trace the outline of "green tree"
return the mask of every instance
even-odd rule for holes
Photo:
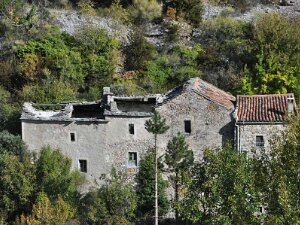
[[[126,224],[131,224],[135,218],[137,206],[137,197],[135,192],[131,183],[128,183],[127,179],[125,175],[113,169],[111,173],[111,179],[107,179],[105,184],[97,191],[92,191],[86,194],[81,201],[80,208],[81,220],[90,224],[105,224],[109,225]]]
[[[159,134],[164,134],[169,128],[168,124],[167,126],[166,124],[166,120],[162,118],[161,117],[159,113],[160,112],[154,111],[153,115],[151,119],[146,121],[145,124],[145,128],[148,132],[153,134],[154,136],[154,158],[155,156],[154,165],[154,169],[155,181],[154,183],[155,187],[154,194],[155,220],[155,225],[158,225],[158,210],[159,212],[158,205],[158,162],[157,143],[157,139]]]
[[[74,43],[74,47],[80,46],[80,50],[82,57],[82,62],[83,70],[85,74],[85,82],[87,86],[103,88],[102,87],[111,83],[112,77],[119,62],[120,54],[119,48],[121,43],[115,39],[110,37],[105,30],[92,28],[88,27],[78,32],[75,36],[77,43]]]
[[[176,13],[177,17],[182,17],[194,25],[197,26],[201,23],[204,10],[202,0],[172,0],[174,1],[170,1],[169,6],[175,9],[176,9]]]
[[[28,213],[30,210],[33,197],[35,189],[36,180],[35,173],[35,165],[32,163],[30,155],[26,155],[21,158],[15,155],[4,153],[0,153],[0,207],[1,215],[6,217],[5,219],[10,222],[15,220],[15,218],[23,213]]]
[[[76,92],[74,89],[69,83],[58,80],[54,80],[52,81],[48,80],[44,80],[40,83],[42,84],[25,85],[22,90],[21,96],[24,101],[39,103],[59,103],[65,101],[72,101],[76,100]]]
[[[180,196],[180,192],[184,189],[186,181],[186,177],[191,176],[190,171],[193,165],[194,159],[193,155],[193,151],[189,149],[189,147],[185,140],[185,138],[182,134],[178,133],[173,139],[168,142],[165,158],[165,161],[168,166],[168,168],[172,174],[170,177],[175,191],[175,197],[174,201],[175,209],[175,217],[178,221],[178,212],[176,206],[179,202]]]
[[[154,210],[155,192],[155,185],[154,187],[155,179],[155,166],[154,168],[155,160],[155,153],[154,149],[149,149],[147,153],[144,158],[140,161],[139,171],[137,175],[137,187],[138,205],[138,209],[139,213],[143,216],[142,220],[148,220],[149,218],[153,219]],[[162,178],[162,166],[163,165],[159,164],[157,173],[157,187],[159,195],[158,194],[159,215],[161,216],[167,213],[169,208],[169,202],[166,195],[166,189],[168,185],[166,181]]]
[[[133,18],[135,23],[140,25],[146,22],[148,22],[156,18],[157,18],[161,17],[162,9],[161,4],[156,0],[133,0],[133,9],[134,13]]]
[[[48,146],[41,149],[39,156],[36,162],[37,172],[36,170],[37,182],[37,192],[45,192],[51,201],[53,202],[57,199],[59,195],[63,197],[66,201],[72,205],[75,204],[78,199],[79,195],[77,191],[77,187],[83,183],[84,181],[78,171],[71,172],[71,160],[67,157],[63,155],[59,149],[52,149]]]
[[[195,167],[193,172],[194,176],[183,198],[179,205],[179,211],[182,217],[191,223],[200,224],[261,224],[263,216],[259,214],[259,210],[262,205],[262,194],[255,184],[255,175],[253,159],[248,159],[245,155],[237,153],[232,147],[227,147],[222,150],[205,150],[203,162]]]
[[[15,104],[14,105],[13,100],[11,94],[7,91],[1,86],[0,87],[0,131],[7,130],[12,133],[19,133],[20,131],[19,117],[20,117],[19,107]]]
[[[148,61],[146,70],[143,73],[144,85],[145,89],[147,89],[152,92],[163,92],[182,84],[185,81],[192,77],[197,77],[201,76],[201,72],[197,61],[203,53],[202,47],[198,44],[191,48],[183,46],[176,46],[171,49],[167,52],[163,54],[157,56],[154,60]]]
[[[61,196],[58,197],[53,204],[51,202],[45,193],[41,192],[38,195],[36,202],[33,206],[32,213],[29,215],[22,215],[17,223],[19,225],[66,225],[71,223],[74,224],[79,224],[77,218],[76,209],[71,206],[66,202],[65,202]]]
[[[151,44],[144,38],[142,34],[143,32],[140,30],[137,31],[131,34],[130,39],[130,45],[128,46],[126,56],[127,56],[126,61],[126,69],[129,70],[145,70],[147,62],[153,59],[155,52],[155,47]]]
[[[10,153],[11,154],[19,156],[24,156],[25,153],[27,148],[25,144],[22,140],[20,136],[16,136],[6,131],[2,131],[4,132],[0,132],[0,154]]]
[[[271,155],[266,162],[260,163],[269,167],[263,175],[263,179],[267,182],[263,183],[265,187],[263,196],[266,202],[267,207],[267,214],[265,224],[297,224],[300,220],[300,205],[299,201],[300,181],[300,173],[299,175],[300,167],[300,146],[300,120],[298,116],[295,118],[291,119],[288,129],[283,134],[276,137],[273,141],[273,147],[271,151]]]
[[[260,15],[255,22],[255,24],[253,32],[254,36],[252,54],[256,56],[256,61],[252,64],[248,64],[247,68],[250,75],[250,77],[245,79],[252,83],[250,92],[259,94],[264,93],[280,93],[293,92],[297,94],[299,93],[299,79],[300,73],[299,69],[300,55],[300,37],[300,19],[291,20],[281,15],[272,13],[267,15]],[[244,82],[244,86],[250,86],[249,84]]]

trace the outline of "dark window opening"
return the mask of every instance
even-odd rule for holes
[[[129,132],[130,134],[134,134],[134,124],[129,124]]]
[[[131,167],[137,167],[137,152],[129,152],[128,155],[128,166]]]
[[[87,160],[79,160],[80,173],[81,172],[87,173]]]
[[[70,136],[71,142],[75,142],[75,133],[70,133]]]
[[[104,118],[103,114],[103,110],[100,106],[100,104],[85,104],[79,105],[73,104],[73,109],[72,113],[71,118],[91,118],[102,119]]]
[[[186,120],[185,119],[184,124],[185,133],[191,133],[191,121],[190,120]]]
[[[264,147],[264,137],[262,136],[256,136],[256,147]]]

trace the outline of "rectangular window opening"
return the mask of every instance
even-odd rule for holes
[[[128,166],[131,167],[137,167],[137,152],[129,152],[128,155]]]
[[[80,172],[87,173],[87,160],[79,160],[79,162]]]
[[[256,147],[260,147],[260,148],[264,147],[264,137],[260,135],[258,136],[256,136]]]
[[[191,120],[186,120],[185,119],[184,124],[185,133],[191,133]]]
[[[75,133],[70,133],[70,136],[71,142],[75,142]]]
[[[133,135],[135,131],[134,128],[134,124],[129,124],[129,133]]]

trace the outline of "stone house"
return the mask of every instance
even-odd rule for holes
[[[159,155],[163,155],[168,141],[179,132],[185,135],[187,143],[194,152],[196,160],[201,160],[204,148],[221,148],[225,143],[235,140],[239,151],[246,149],[252,149],[254,142],[250,138],[263,136],[263,142],[267,143],[268,136],[264,136],[267,129],[276,132],[284,129],[284,116],[277,120],[277,115],[285,115],[287,110],[286,104],[293,95],[273,95],[282,97],[281,101],[272,106],[268,105],[261,109],[264,100],[248,105],[247,98],[255,99],[255,96],[237,96],[237,102],[235,97],[198,78],[194,78],[165,94],[141,96],[116,96],[111,93],[109,88],[104,88],[102,100],[98,102],[74,103],[63,103],[52,105],[25,103],[21,117],[22,125],[22,137],[30,151],[38,151],[44,146],[49,145],[55,148],[60,148],[62,152],[72,159],[72,167],[86,174],[87,179],[92,186],[100,184],[113,167],[131,174],[136,173],[140,159],[153,144],[153,135],[147,132],[145,128],[145,121],[151,118],[153,110],[157,110],[166,120],[170,128],[165,135],[160,135],[158,141]],[[254,125],[254,118],[247,115],[248,111],[253,109],[272,112],[277,121],[257,121]],[[59,110],[43,110],[48,106],[62,108]],[[266,99],[262,95],[259,99]]]
[[[295,99],[293,94],[275,94],[271,95],[243,95],[237,96],[236,113],[236,136],[235,143],[238,151],[245,153],[251,156],[259,154],[262,151],[268,152],[271,147],[271,140],[282,133],[286,127],[286,120],[288,116],[296,113],[296,108]]]

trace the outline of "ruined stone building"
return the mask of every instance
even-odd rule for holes
[[[194,78],[165,94],[141,96],[116,96],[111,93],[109,88],[104,88],[102,100],[98,102],[76,103],[62,103],[54,106],[63,108],[59,110],[45,110],[39,109],[48,105],[25,103],[21,118],[22,124],[22,137],[30,151],[37,151],[47,145],[56,148],[60,148],[62,152],[72,159],[72,167],[85,173],[91,185],[98,185],[111,170],[112,167],[131,173],[135,173],[141,158],[153,143],[153,135],[147,132],[145,128],[145,121],[151,118],[153,110],[157,110],[165,119],[170,128],[166,134],[159,136],[158,145],[160,150],[158,154],[163,155],[167,142],[179,132],[185,135],[187,143],[194,152],[196,160],[201,160],[204,147],[215,148],[222,147],[225,143],[234,141],[238,151],[249,152],[249,153],[269,147],[268,142],[272,135],[284,129],[284,122],[287,115],[295,112],[295,102],[292,94],[259,96],[233,96],[198,78]]]

